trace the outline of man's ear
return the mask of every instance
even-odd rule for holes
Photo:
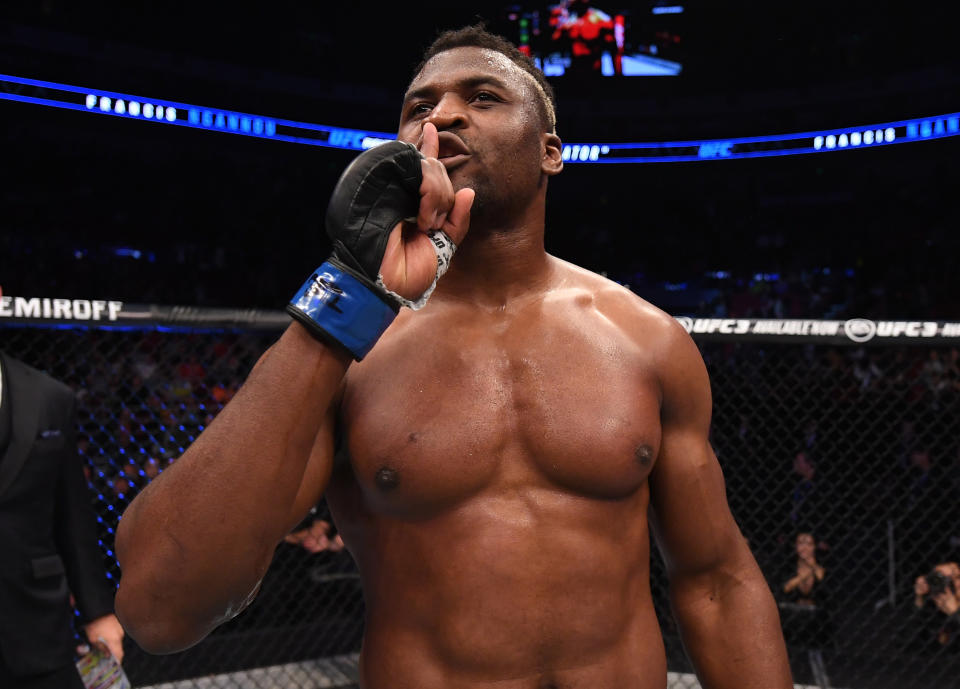
[[[561,172],[563,168],[562,151],[562,143],[560,139],[556,134],[550,133],[543,133],[543,146],[544,152],[541,167],[542,172],[548,176],[552,176]]]

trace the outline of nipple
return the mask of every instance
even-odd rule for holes
[[[637,447],[633,456],[640,465],[646,468],[653,462],[653,449],[648,445],[644,444]]]
[[[382,467],[377,472],[375,476],[375,483],[377,487],[384,491],[390,491],[397,487],[399,483],[399,475],[397,471],[389,467]]]

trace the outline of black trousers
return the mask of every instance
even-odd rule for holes
[[[4,689],[84,689],[79,673],[75,665],[71,664],[53,672],[39,675],[19,676],[12,675],[4,662],[0,658],[0,686]]]

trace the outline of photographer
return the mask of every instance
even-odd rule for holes
[[[914,605],[921,609],[928,600],[947,617],[937,634],[937,642],[945,646],[960,635],[960,566],[955,562],[938,563],[929,573],[917,577],[914,584]]]

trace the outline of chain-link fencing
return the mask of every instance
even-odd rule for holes
[[[960,580],[947,565],[960,561],[960,358],[947,324],[935,324],[934,337],[920,338],[924,326],[870,332],[802,326],[786,329],[755,321],[681,321],[694,333],[710,371],[714,397],[712,443],[724,469],[730,505],[778,601],[796,683],[817,686],[909,689],[960,686],[960,615],[956,611]],[[78,439],[100,527],[104,561],[114,582],[120,575],[112,549],[118,516],[140,490],[175,460],[236,392],[260,354],[275,340],[287,318],[281,314],[124,308],[119,319],[104,327],[75,321],[57,324],[38,318],[0,320],[0,348],[75,388],[79,397]],[[355,565],[341,545],[322,503],[278,549],[259,596],[250,608],[186,652],[158,658],[131,647],[124,665],[135,686],[309,689],[313,687],[356,686],[356,658],[363,631],[363,602]],[[662,563],[656,555],[651,566],[654,597],[665,638],[672,687],[698,687],[670,614]]]
[[[174,461],[233,396],[256,361],[277,336],[287,316],[229,312],[228,321],[245,320],[248,329],[209,328],[212,312],[203,313],[206,325],[169,328],[156,323],[115,325],[103,328],[14,325],[0,326],[0,349],[76,389],[78,401],[78,442],[98,521],[107,576],[117,582],[121,574],[112,548],[119,517],[140,490]],[[180,688],[205,686],[304,689],[319,686],[352,686],[355,682],[355,654],[359,649],[363,626],[363,603],[356,566],[342,547],[322,502],[279,547],[256,600],[245,612],[217,629],[203,642],[184,652],[168,656],[151,656],[131,643],[123,665],[135,688],[179,681]],[[176,310],[174,320],[193,320],[196,311]],[[139,316],[150,321],[150,309],[144,309]],[[247,672],[252,668],[266,668],[271,671]]]
[[[686,323],[694,331],[711,376],[715,406],[710,440],[724,469],[729,504],[777,599],[795,681],[815,686],[888,688],[960,687],[960,615],[955,614],[960,577],[960,543],[960,358],[952,324],[847,322],[821,322],[820,335],[810,334],[819,324],[795,321],[784,329],[777,321],[702,321]],[[665,604],[665,579],[660,561],[655,558],[653,579],[672,668],[689,670]]]

